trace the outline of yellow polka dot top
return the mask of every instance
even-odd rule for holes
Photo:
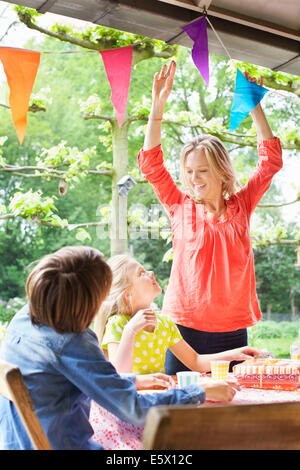
[[[183,339],[176,325],[169,316],[156,313],[157,321],[157,325],[153,333],[141,329],[135,336],[133,367],[133,372],[144,374],[159,372],[165,372],[164,365],[165,357],[167,349]],[[131,317],[128,315],[117,314],[109,318],[106,327],[102,342],[102,348],[107,350],[107,345],[112,342],[120,342],[125,324],[127,324]]]

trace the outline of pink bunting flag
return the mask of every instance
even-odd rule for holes
[[[101,53],[107,76],[111,89],[111,101],[117,113],[117,119],[120,128],[122,125],[126,109],[129,90],[132,64],[132,57],[133,49],[131,45],[126,47],[102,51],[98,51]]]

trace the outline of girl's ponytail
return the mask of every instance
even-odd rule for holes
[[[132,309],[124,301],[123,294],[126,289],[130,288],[131,284],[129,273],[129,265],[136,262],[130,255],[126,254],[116,255],[110,258],[107,262],[112,271],[113,277],[111,288],[109,293],[105,300],[103,301],[94,323],[94,330],[98,339],[100,348],[104,334],[107,321],[112,315],[121,314],[130,314]]]

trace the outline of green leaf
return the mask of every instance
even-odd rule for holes
[[[42,197],[42,191],[40,190],[33,192],[31,188],[30,190],[25,193],[19,191],[11,198],[9,206],[9,210],[16,216],[27,218],[36,218],[34,217],[43,218],[52,215],[56,209],[54,205],[54,199],[58,199],[54,196],[50,197]]]
[[[173,260],[173,250],[171,247],[164,255],[162,261],[164,262],[168,262]]]
[[[76,239],[82,242],[86,241],[84,240],[88,240],[91,241],[92,240],[90,235],[87,231],[82,228],[79,228],[77,231],[76,235]]]

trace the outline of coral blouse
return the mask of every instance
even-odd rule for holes
[[[279,138],[275,138],[258,142],[259,161],[253,174],[246,185],[238,192],[225,201],[227,208],[219,218],[205,209],[204,205],[195,203],[190,197],[179,189],[164,165],[161,145],[147,151],[140,150],[138,157],[138,165],[144,177],[151,183],[156,194],[169,215],[172,233],[173,259],[169,282],[163,302],[163,313],[170,315],[177,324],[206,332],[222,332],[233,331],[254,325],[262,317],[256,292],[255,280],[254,259],[250,236],[250,216],[271,183],[272,178],[282,167],[282,152]]]

